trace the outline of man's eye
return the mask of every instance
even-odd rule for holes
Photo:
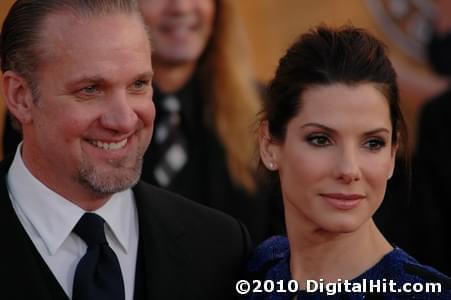
[[[76,92],[76,96],[81,99],[90,99],[93,97],[94,97],[98,96],[101,91],[100,87],[97,85],[89,85],[91,86],[86,86],[80,89]]]
[[[99,93],[99,87],[96,85],[92,85],[84,87],[78,91],[80,95],[91,96],[96,94]]]
[[[307,137],[307,142],[312,145],[315,146],[319,147],[323,147],[327,146],[331,144],[331,142],[328,136],[322,135],[315,135]]]
[[[90,86],[89,86],[82,89],[83,92],[87,94],[93,94],[97,92],[98,91],[98,87],[94,85]]]
[[[150,83],[150,81],[142,80],[138,80],[134,82],[132,88],[135,91],[140,91],[146,89]]]

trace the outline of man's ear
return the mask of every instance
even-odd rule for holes
[[[32,113],[31,111],[34,104],[33,99],[32,91],[27,82],[23,77],[12,71],[7,71],[3,74],[2,78],[3,96],[4,94],[5,103],[10,113],[23,125],[32,122]]]
[[[279,161],[278,161],[280,149],[280,145],[276,143],[269,133],[268,122],[264,121],[260,124],[258,132],[259,146],[260,156],[262,161],[268,170],[275,171],[279,169]]]

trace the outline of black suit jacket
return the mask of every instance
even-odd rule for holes
[[[451,114],[451,86],[447,91],[430,100],[423,108],[420,113],[418,130],[417,147],[414,157],[413,174],[413,199],[412,204],[414,233],[412,253],[420,262],[431,265],[447,275],[451,275],[451,257],[450,253],[451,231],[451,221],[450,217],[451,207],[450,194],[449,190],[451,181],[451,137],[450,122]]]
[[[222,213],[200,205],[142,182],[133,189],[138,210],[139,222],[139,244],[137,268],[137,280],[135,290],[135,299],[233,299],[236,295],[234,291],[234,282],[238,280],[250,248],[250,241],[246,230],[238,221]],[[29,238],[13,210],[6,185],[6,175],[12,160],[8,160],[0,163],[0,238],[2,242],[0,249],[0,298],[28,300],[68,299],[62,289]]]
[[[221,211],[234,217],[243,222],[248,230],[255,245],[273,235],[284,233],[284,223],[282,202],[280,198],[272,196],[266,188],[260,185],[255,194],[250,194],[237,184],[232,178],[227,165],[227,159],[223,143],[214,129],[212,115],[209,111],[211,99],[205,96],[205,82],[195,73],[186,84],[174,94],[180,100],[180,126],[178,134],[185,138],[187,157],[187,161],[183,168],[176,174],[167,189],[197,202]],[[151,143],[144,157],[142,180],[156,186],[160,185],[154,175],[155,169],[166,155],[167,145],[160,144],[156,139],[152,139]],[[155,121],[155,128],[167,121],[168,115],[162,101],[169,95],[161,93],[157,86],[153,86],[154,90],[153,100],[155,104],[157,113]],[[11,144],[11,134],[7,132],[9,127],[5,127],[4,146]]]

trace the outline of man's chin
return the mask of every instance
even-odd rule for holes
[[[112,194],[126,190],[133,187],[139,181],[139,176],[135,175],[131,176],[126,176],[122,174],[117,176],[112,175],[106,176],[101,176],[86,178],[87,180],[85,181],[89,188],[96,193],[101,194]]]
[[[134,164],[130,167],[124,167],[121,163],[121,167],[114,167],[110,165],[104,167],[100,166],[84,168],[80,169],[78,175],[78,181],[95,193],[102,194],[111,194],[125,190],[134,186],[139,180],[141,173],[141,164]]]

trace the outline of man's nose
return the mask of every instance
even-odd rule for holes
[[[337,157],[337,161],[335,162],[335,166],[334,175],[337,180],[346,184],[348,184],[354,181],[359,181],[361,177],[361,172],[359,162],[358,154],[358,150],[356,150],[351,147],[343,147]]]
[[[132,131],[136,129],[136,125],[138,121],[138,117],[132,105],[131,99],[128,99],[126,92],[118,92],[112,95],[107,105],[106,109],[101,118],[101,123],[103,127],[120,133],[127,133]]]

